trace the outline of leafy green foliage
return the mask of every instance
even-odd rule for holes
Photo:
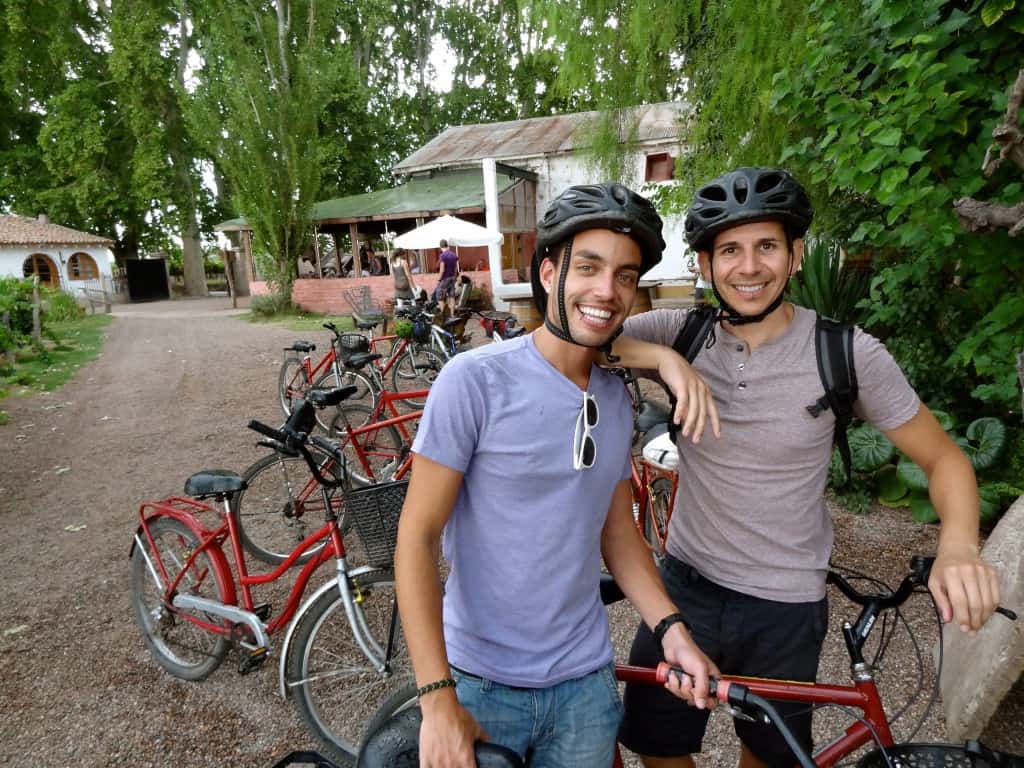
[[[835,3],[821,0],[812,4],[801,50],[805,53],[775,75],[772,104],[776,117],[791,126],[790,141],[779,158],[811,186],[819,214],[818,226],[875,255],[877,270],[865,308],[868,326],[884,339],[922,397],[971,418],[983,409],[1006,415],[1018,397],[1012,372],[1014,353],[1024,346],[1024,246],[1003,233],[982,237],[964,232],[950,206],[954,198],[978,194],[997,202],[1014,203],[1021,199],[1021,184],[1010,183],[1006,168],[987,183],[979,171],[993,128],[1006,104],[1006,92],[1018,69],[1023,5],[1012,0],[994,5],[952,3],[947,0],[884,3],[863,0]]]
[[[884,434],[869,424],[859,424],[848,431],[854,475],[849,482],[857,494],[867,489],[883,504],[894,507],[908,506],[914,521],[928,523],[938,521],[938,515],[928,495],[929,479],[921,467],[897,451]],[[971,422],[965,431],[966,437],[955,433],[955,421],[950,414],[934,410],[937,419],[953,440],[966,454],[978,476],[984,476],[979,488],[982,518],[988,521],[995,520],[1006,508],[1010,500],[1023,492],[1016,488],[1000,461],[1008,444],[1008,430],[1000,420],[992,417],[984,417]],[[842,492],[841,462],[837,469],[838,452],[834,452],[828,480],[838,494]]]
[[[794,303],[814,310],[820,315],[846,323],[859,323],[866,313],[857,306],[867,294],[870,278],[867,272],[844,263],[842,246],[837,241],[812,240],[807,243],[800,270],[791,278],[788,288],[790,298]]]

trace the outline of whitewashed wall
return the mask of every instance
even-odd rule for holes
[[[89,287],[100,281],[88,280],[73,280],[69,277],[67,262],[74,253],[85,253],[94,259],[101,277],[111,279],[113,257],[109,248],[92,246],[85,247],[73,246],[0,246],[0,276],[8,276],[23,277],[23,266],[26,259],[32,254],[41,253],[49,257],[60,274],[60,282],[62,287],[73,290],[78,287]]]

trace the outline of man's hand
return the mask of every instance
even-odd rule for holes
[[[476,768],[474,745],[477,740],[488,741],[488,736],[471,714],[458,702],[453,689],[443,689],[429,694],[420,702],[423,715],[419,739],[421,768]]]
[[[931,571],[928,586],[936,602],[944,622],[957,621],[962,631],[974,635],[998,607],[1000,593],[999,578],[994,568],[980,557],[975,547],[968,545],[940,547]]]
[[[661,348],[658,358],[658,373],[665,384],[676,398],[677,402],[673,417],[674,422],[682,426],[681,432],[684,437],[691,437],[694,444],[698,443],[709,422],[714,436],[720,438],[720,428],[719,417],[710,388],[683,357],[671,349]]]
[[[680,680],[671,674],[664,685],[669,691],[700,709],[714,709],[718,701],[709,694],[709,676],[720,676],[718,668],[697,646],[683,624],[678,622],[669,628],[661,642],[665,659],[671,665],[685,670],[689,675]]]

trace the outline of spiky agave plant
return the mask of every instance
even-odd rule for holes
[[[870,274],[844,263],[841,245],[838,241],[818,240],[808,241],[801,268],[789,281],[789,298],[795,303],[814,310],[821,315],[846,323],[858,323],[864,318],[865,311],[856,307],[867,294],[870,281]]]

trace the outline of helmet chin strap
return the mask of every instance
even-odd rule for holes
[[[557,290],[556,292],[557,306],[561,328],[552,321],[546,310],[544,316],[544,322],[545,328],[558,338],[569,343],[582,347],[602,350],[610,362],[614,363],[619,359],[611,354],[611,343],[622,331],[621,325],[609,340],[599,345],[590,345],[581,343],[573,338],[570,331],[564,293],[564,287],[569,270],[573,241],[571,237],[567,242],[562,257]]]
[[[781,289],[773,301],[760,313],[753,315],[744,315],[728,304],[720,292],[714,278],[713,261],[711,265],[711,284],[712,290],[720,305],[719,320],[734,325],[743,325],[757,323],[762,321],[776,310],[782,304],[788,282],[784,283]],[[792,269],[792,251],[790,251],[787,273]]]

